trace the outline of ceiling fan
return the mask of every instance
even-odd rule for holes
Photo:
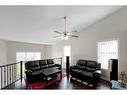
[[[75,35],[74,36],[72,32],[78,32],[76,30],[71,32],[68,32],[66,28],[67,25],[66,22],[67,17],[65,15],[64,19],[65,23],[65,28],[64,32],[54,31],[56,33],[60,35],[52,37],[54,38],[58,38],[59,37],[64,40],[67,40],[71,37],[75,37],[76,38],[80,36]]]

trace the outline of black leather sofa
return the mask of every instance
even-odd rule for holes
[[[61,64],[55,64],[53,60],[54,59],[46,59],[44,60],[40,60],[32,61],[28,61],[25,63],[25,67],[26,79],[28,83],[37,82],[35,81],[42,80],[43,79],[42,70],[44,69],[56,67],[59,69],[61,69]]]
[[[98,85],[97,84],[100,78],[101,74],[101,64],[96,62],[97,61],[87,60],[78,60],[78,63],[77,61],[76,65],[70,67],[70,72],[71,76],[81,80],[84,81],[88,82],[89,84],[93,84],[94,87]]]

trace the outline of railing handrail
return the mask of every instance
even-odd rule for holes
[[[20,64],[21,60],[20,62],[12,63],[10,64],[0,65],[0,67],[3,67],[16,64]],[[57,57],[59,58],[55,57],[57,58],[51,58],[45,59],[43,60],[54,59],[62,59],[62,57]],[[24,62],[28,62],[26,61],[21,61]],[[36,60],[32,60],[30,61],[34,61]],[[44,59],[39,59],[42,60]]]
[[[56,57],[54,58],[50,58],[53,59],[62,59],[62,57]]]
[[[62,57],[55,57],[57,58],[51,58],[45,59],[41,59],[39,60],[43,60],[54,59],[62,59]],[[28,60],[31,61],[40,61],[38,60]],[[29,61],[22,61],[24,63]],[[19,64],[21,62],[20,60]]]
[[[16,62],[18,63],[14,63],[3,65],[0,66],[1,67],[3,67],[16,64],[19,64],[21,62]]]

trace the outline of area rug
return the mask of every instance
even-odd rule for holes
[[[52,84],[61,80],[61,78],[60,74],[56,74],[58,75],[54,76],[51,80],[50,79],[46,85],[46,82],[43,80],[32,83],[30,83],[28,84],[26,80],[26,88],[29,89],[42,89],[50,85],[51,84]],[[62,77],[63,79],[66,75],[62,70]]]

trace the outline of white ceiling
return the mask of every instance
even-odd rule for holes
[[[68,17],[68,22],[67,20],[68,27],[68,31],[78,30],[79,31],[87,27],[92,24],[117,10],[121,8],[121,6],[0,6],[0,38],[3,39],[15,41],[27,42],[32,43],[33,43],[52,44],[56,42],[61,39],[55,39],[52,37],[57,35],[57,34],[53,32],[55,30],[63,32],[64,30],[64,22],[63,17],[66,16]]]

